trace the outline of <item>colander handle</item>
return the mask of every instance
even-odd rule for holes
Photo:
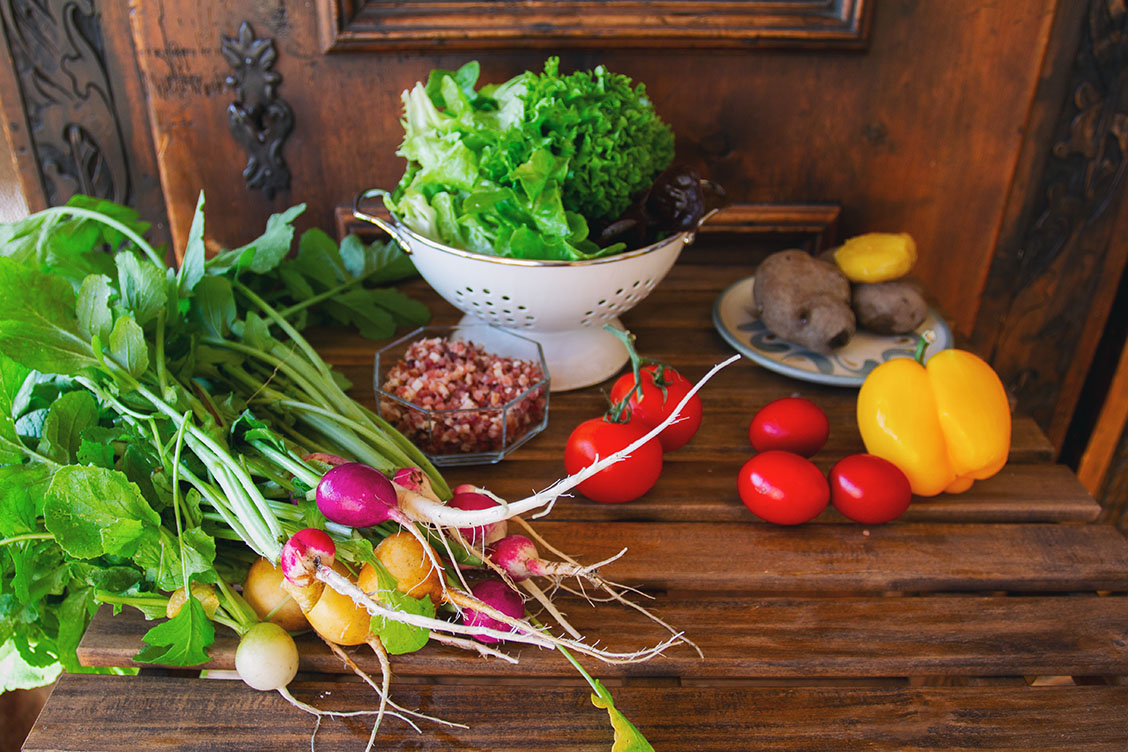
[[[394,238],[405,254],[411,255],[410,246],[401,235],[398,226],[380,217],[361,210],[361,204],[371,197],[387,195],[387,191],[380,189],[368,189],[357,194],[354,198],[353,215],[356,219],[376,225]]]
[[[683,232],[683,241],[686,246],[690,245],[694,242],[697,233],[705,222],[719,212],[720,208],[713,208],[704,214],[693,229]]]

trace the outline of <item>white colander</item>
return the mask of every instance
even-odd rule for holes
[[[384,192],[374,189],[357,195],[353,212],[357,219],[375,224],[391,235],[410,256],[420,274],[442,297],[466,314],[463,323],[483,321],[539,341],[549,369],[552,391],[566,391],[598,383],[615,374],[628,361],[626,350],[617,338],[602,328],[608,324],[622,329],[618,316],[645,298],[666,275],[685,245],[693,242],[696,230],[679,233],[646,247],[616,255],[583,261],[531,260],[492,256],[453,248],[421,236],[393,218],[389,221],[361,210],[363,201]]]

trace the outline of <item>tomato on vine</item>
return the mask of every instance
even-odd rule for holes
[[[628,333],[615,330],[616,336],[623,340],[631,357],[632,370],[620,376],[612,385],[609,399],[617,407],[625,406],[630,411],[630,419],[648,430],[653,428],[671,415],[692,388],[693,384],[673,368],[666,364],[639,357]],[[680,411],[677,418],[658,435],[663,452],[669,452],[681,448],[693,438],[702,423],[703,405],[695,393]]]

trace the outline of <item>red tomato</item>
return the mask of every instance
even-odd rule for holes
[[[833,505],[844,515],[854,521],[866,524],[882,524],[895,519],[903,514],[909,506],[911,499],[910,484],[903,472],[892,463],[882,458],[867,454],[855,454],[844,458],[834,465],[829,475]]]
[[[773,401],[759,410],[753,418],[749,430],[749,436],[752,446],[759,452],[770,450],[784,450],[810,458],[823,447],[829,435],[829,421],[823,410],[810,400],[800,397],[788,397]]]
[[[770,522],[785,525],[803,524],[814,518],[827,506],[830,492],[826,478],[813,462],[794,453],[780,450],[769,450],[752,457],[741,469],[738,476],[738,492],[745,506],[756,515]]]
[[[656,426],[674,410],[693,386],[686,378],[670,367],[662,367],[660,376],[658,366],[648,365],[641,368],[640,377],[642,388],[640,397],[638,391],[631,392],[635,385],[634,371],[621,375],[613,384],[610,395],[611,401],[617,405],[630,394],[628,404],[631,410],[631,421],[638,421],[649,430]],[[662,431],[658,437],[664,452],[673,451],[685,445],[697,432],[702,420],[702,404],[696,393],[680,413],[675,422]]]
[[[657,439],[651,439],[624,459],[600,471],[577,486],[578,490],[590,499],[605,503],[622,503],[634,500],[648,492],[658,480],[662,467],[662,449]],[[591,465],[597,457],[602,459],[634,442],[645,434],[646,430],[634,423],[613,423],[601,417],[587,420],[577,426],[568,438],[565,449],[565,467],[568,474],[572,475]]]

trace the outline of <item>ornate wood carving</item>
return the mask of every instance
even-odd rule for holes
[[[426,50],[509,48],[655,47],[660,48],[838,47],[863,48],[867,41],[873,0],[700,0],[693,2],[618,0],[563,2],[556,0],[495,0],[491,2],[459,2],[355,0],[318,0],[322,39],[325,51]]]
[[[1060,450],[1128,255],[1116,226],[1125,226],[1128,207],[1123,188],[1128,159],[1128,9],[1121,0],[1091,0],[1086,14],[1068,88],[1069,96],[1059,113],[1038,180],[1038,189],[1030,192],[1022,231],[1011,240],[1003,238],[988,277],[975,338],[988,353],[1017,399],[1021,410],[1034,416]]]
[[[128,204],[131,191],[128,158],[106,67],[98,16],[91,0],[12,0],[1,3],[4,31],[13,60],[45,198],[50,205],[63,203],[78,192]]]
[[[229,128],[236,139],[250,155],[243,176],[248,189],[261,189],[268,199],[273,199],[276,191],[289,189],[290,173],[282,154],[282,148],[293,127],[293,112],[289,105],[276,94],[282,77],[271,69],[277,57],[272,38],[256,38],[250,23],[242,22],[237,37],[222,36],[222,53],[234,72],[225,81],[236,90],[236,99],[227,109]]]

